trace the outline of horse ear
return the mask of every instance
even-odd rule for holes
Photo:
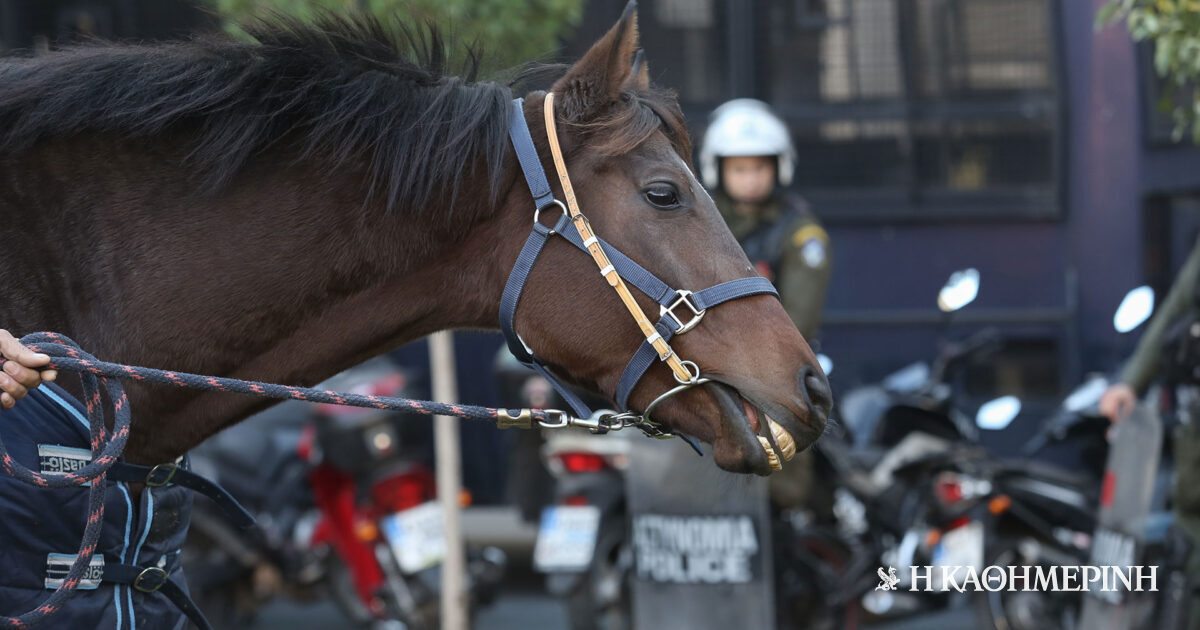
[[[638,90],[645,90],[649,89],[650,83],[648,65],[645,60],[644,50],[638,49],[635,54],[630,76],[627,81],[627,84]]]
[[[583,122],[604,111],[608,105],[619,99],[622,87],[632,72],[631,58],[638,44],[636,1],[630,0],[617,23],[577,62],[554,85],[552,90],[556,95],[557,107],[567,121]]]

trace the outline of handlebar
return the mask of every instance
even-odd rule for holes
[[[959,342],[948,342],[944,344],[934,365],[930,380],[930,386],[944,382],[945,374],[950,366],[961,361],[975,356],[991,354],[998,351],[1001,347],[1003,338],[1000,330],[995,327],[988,327]]]
[[[999,350],[1002,342],[1002,336],[1000,330],[994,327],[989,327],[975,333],[962,342],[949,344],[947,348],[943,351],[943,355],[950,361],[960,360],[978,354],[989,354]]]

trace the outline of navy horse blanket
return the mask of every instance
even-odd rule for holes
[[[177,600],[187,600],[179,553],[186,536],[192,501],[191,492],[181,486],[144,487],[137,497],[126,482],[109,480],[106,487],[104,527],[89,573],[62,610],[38,626],[46,628],[124,630],[182,630],[187,619]],[[0,615],[17,616],[38,607],[62,582],[79,548],[87,517],[87,487],[52,489],[29,486],[0,472]],[[84,406],[70,394],[51,382],[33,390],[12,409],[0,412],[0,435],[13,458],[30,469],[46,473],[75,471],[90,461],[89,433]]]

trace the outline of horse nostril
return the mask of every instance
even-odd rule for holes
[[[801,380],[803,388],[807,395],[810,405],[820,408],[827,414],[832,409],[832,394],[827,380],[809,370],[805,370],[802,376]]]

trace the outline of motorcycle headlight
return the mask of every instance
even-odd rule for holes
[[[384,457],[393,454],[397,449],[399,445],[397,436],[393,427],[388,424],[381,424],[368,427],[365,431],[364,436],[369,453],[376,457]]]

